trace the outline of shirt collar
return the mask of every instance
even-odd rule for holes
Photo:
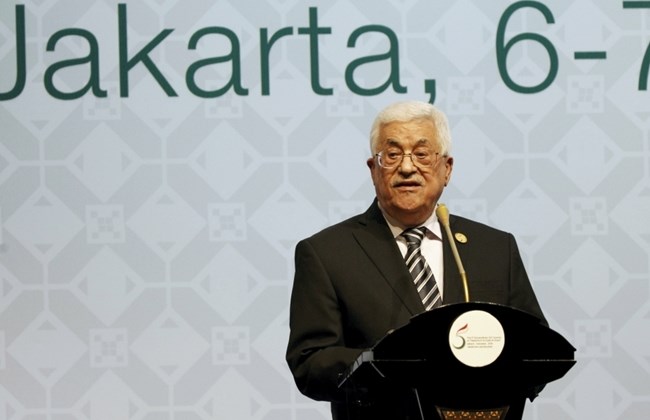
[[[442,231],[441,226],[436,216],[434,211],[425,222],[418,226],[425,226],[428,230],[427,235],[433,234],[437,240],[442,240]],[[382,209],[381,205],[378,205],[394,237],[395,238],[399,237],[405,228],[399,225],[395,219],[390,216]]]

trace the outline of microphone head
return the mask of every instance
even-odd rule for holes
[[[443,226],[445,226],[449,225],[449,213],[447,208],[445,204],[443,203],[438,203],[437,207],[435,211],[438,218],[440,222]]]

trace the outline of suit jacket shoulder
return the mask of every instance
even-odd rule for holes
[[[450,226],[455,238],[456,246],[466,272],[469,288],[470,300],[497,303],[517,308],[533,314],[544,321],[544,317],[534,292],[523,262],[515,237],[510,233],[467,218],[451,215]],[[445,282],[445,303],[459,302],[464,300],[459,271],[451,251],[446,235],[443,239],[444,245]]]

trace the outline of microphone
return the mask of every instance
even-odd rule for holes
[[[449,213],[445,204],[439,203],[436,209],[436,215],[446,232],[451,249],[460,274],[463,286],[465,298],[465,302],[470,302],[469,291],[466,274],[459,254],[456,245],[449,223]]]

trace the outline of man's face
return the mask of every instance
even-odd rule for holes
[[[387,168],[380,166],[376,157],[369,158],[367,164],[370,169],[373,182],[378,200],[384,211],[398,222],[407,227],[418,225],[423,222],[431,215],[444,188],[449,182],[454,158],[434,155],[440,151],[436,132],[432,121],[425,119],[417,119],[406,122],[392,122],[383,125],[380,129],[376,152],[381,152],[385,154],[389,151],[407,154],[393,168]],[[434,164],[427,166],[418,166],[408,154],[427,152],[433,155]]]

